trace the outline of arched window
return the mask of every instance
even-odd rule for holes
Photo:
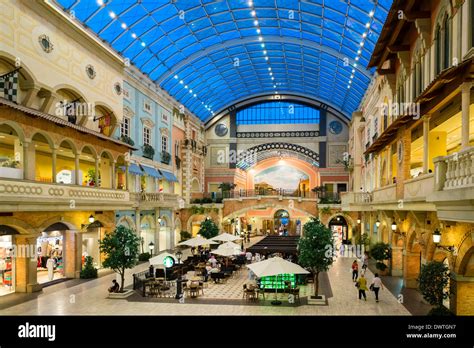
[[[435,65],[436,69],[435,71],[435,75],[437,75],[441,72],[442,68],[442,58],[441,53],[442,49],[441,34],[441,27],[438,25],[436,29],[435,40],[435,60],[436,58]]]
[[[450,24],[448,15],[446,15],[443,22],[444,33],[443,52],[443,69],[445,69],[449,68],[450,64],[451,36]]]

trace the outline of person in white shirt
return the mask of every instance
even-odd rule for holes
[[[384,289],[382,282],[377,272],[375,274],[370,287],[374,291],[376,298],[376,302],[379,302],[379,300],[378,296],[380,288]]]
[[[258,262],[262,261],[261,260],[260,255],[259,253],[256,253],[255,257],[255,261]]]
[[[251,263],[252,259],[252,253],[248,251],[247,251],[245,255],[247,260],[247,263]]]

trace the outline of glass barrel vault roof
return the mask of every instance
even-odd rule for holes
[[[374,71],[365,69],[393,0],[180,0],[174,1],[152,0],[55,0],[64,10],[88,27],[175,98],[204,121],[209,119],[214,114],[238,100],[266,94],[287,94],[304,95],[336,107],[348,117],[357,109]]]

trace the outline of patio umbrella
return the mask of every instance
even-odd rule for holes
[[[225,243],[224,243],[218,247],[218,249],[225,248],[230,248],[239,249],[239,251],[241,247],[237,244],[233,242],[227,242]]]
[[[309,274],[310,272],[305,269],[297,264],[287,261],[280,257],[274,257],[266,260],[248,265],[247,266],[257,277],[270,276],[276,276],[278,281],[278,276],[282,274]],[[281,304],[281,302],[276,300],[277,298],[277,287],[275,290],[275,301],[272,302],[272,304]]]
[[[220,247],[213,251],[212,250],[212,254],[213,254],[226,257],[233,256],[239,254],[239,251],[234,248],[231,247],[221,248]]]
[[[215,241],[229,242],[234,241],[240,239],[240,237],[235,236],[228,233],[224,233],[212,238],[211,239]]]
[[[197,237],[178,243],[177,246],[186,246],[195,247],[204,245],[217,244],[219,243],[212,240],[207,239],[199,235]]]
[[[170,257],[172,257],[175,261],[176,263],[177,258],[175,255],[168,252],[163,252],[158,255],[154,257],[149,259],[149,263],[154,266],[159,265],[163,266],[164,259],[169,256]]]

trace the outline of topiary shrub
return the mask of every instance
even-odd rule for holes
[[[190,239],[192,237],[191,233],[190,233],[187,231],[181,231],[180,233],[181,241],[184,241]]]
[[[139,254],[138,259],[140,261],[148,261],[151,257],[150,253],[148,252],[143,253]]]
[[[387,243],[379,242],[372,246],[370,250],[371,252],[371,256],[377,261],[376,264],[376,268],[381,271],[385,271],[388,267],[383,261],[388,260],[390,257],[390,247]]]
[[[218,235],[219,231],[219,229],[212,219],[208,218],[206,218],[201,224],[200,228],[199,233],[202,237],[209,239],[214,237]]]
[[[85,263],[80,273],[80,278],[83,279],[88,279],[97,278],[98,274],[98,273],[97,269],[93,266],[93,257],[89,256],[88,255],[85,259]]]
[[[422,266],[418,280],[420,292],[423,294],[423,298],[431,305],[436,307],[429,312],[429,315],[449,315],[453,314],[447,308],[443,306],[443,300],[449,298],[450,294],[450,290],[448,286],[449,282],[449,269],[444,263],[437,261],[432,261]]]

